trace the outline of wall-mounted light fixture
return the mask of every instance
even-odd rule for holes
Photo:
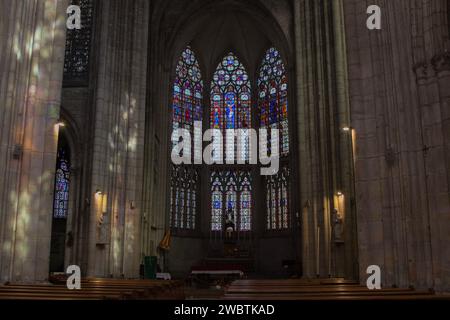
[[[352,128],[348,126],[346,126],[342,128],[342,131],[346,132],[350,132]]]
[[[60,120],[59,119],[55,125],[56,127],[60,128],[64,128],[66,125],[64,121]]]
[[[336,194],[336,196],[341,197],[344,195],[341,191],[338,191]]]
[[[95,193],[95,195],[99,196],[103,194],[101,190],[99,189],[97,189]]]

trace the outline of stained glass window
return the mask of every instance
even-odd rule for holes
[[[251,217],[252,199],[252,195],[251,190],[252,192],[251,184],[249,176],[241,172],[240,189],[240,224],[241,230],[246,231],[251,231]]]
[[[274,48],[270,48],[266,53],[261,65],[258,77],[258,106],[260,118],[260,128],[271,129],[279,129],[279,148],[280,156],[287,161],[290,149],[289,134],[288,111],[288,91],[286,70],[280,54],[278,50]],[[278,230],[287,229],[289,225],[289,208],[288,189],[289,167],[287,162],[276,176],[268,176],[265,183],[266,191],[267,230]],[[270,132],[269,130],[269,135],[267,145],[261,147],[267,147],[269,154],[272,150]]]
[[[68,150],[64,147],[60,147],[58,151],[57,158],[57,164],[55,178],[54,204],[53,207],[53,218],[58,219],[63,219],[67,218],[68,212],[69,196],[70,174],[70,164]]]
[[[191,167],[177,166],[173,166],[172,171],[170,194],[171,203],[170,201],[171,217],[171,227],[174,229],[179,229],[194,230],[196,227],[197,207],[198,187],[199,175],[197,169]]]
[[[266,53],[261,66],[258,79],[258,104],[260,115],[260,127],[268,129],[280,129],[280,146],[279,151],[282,157],[289,155],[289,137],[288,114],[288,102],[287,79],[286,70],[278,50],[271,48]],[[268,151],[271,152],[270,137],[268,140]]]
[[[276,176],[266,176],[266,191],[267,213],[267,224],[266,226],[268,230],[277,230],[288,229],[289,225],[289,201],[288,197],[289,179],[289,168],[285,165]]]
[[[214,231],[220,231],[222,228],[222,223],[223,201],[223,191],[224,189],[222,185],[222,179],[219,173],[214,173],[211,178],[212,179],[211,184],[212,199],[211,200],[211,229]]]
[[[194,121],[202,121],[202,112],[203,84],[199,64],[194,52],[189,46],[182,53],[176,67],[176,72],[173,87],[172,110],[172,129],[187,129],[193,137],[194,131]],[[177,229],[194,230],[196,227],[196,219],[198,207],[198,187],[199,181],[197,168],[192,167],[172,166],[171,193],[171,224],[172,228]],[[191,150],[184,150],[190,156],[191,158]],[[175,145],[180,141],[171,141]],[[200,155],[203,150],[198,150]]]
[[[251,128],[251,88],[248,75],[244,67],[233,53],[229,53],[221,62],[218,66],[213,76],[213,80],[211,86],[211,105],[210,124],[211,128],[223,130],[224,140],[226,136],[224,130],[229,129],[243,129],[243,135],[237,138],[243,141],[240,151],[244,160],[249,160],[250,143],[249,134],[245,131]],[[237,147],[238,143],[228,144],[226,145],[234,148],[234,159],[237,159]],[[214,154],[213,160],[220,160],[220,155]],[[233,150],[224,150],[229,154],[227,151],[233,152]]]
[[[194,53],[190,47],[187,47],[178,62],[176,69],[176,76],[174,81],[173,94],[173,130],[180,129],[188,129],[192,137],[194,133],[194,121],[202,121],[203,83],[199,65]],[[180,141],[173,141],[174,145]],[[194,150],[200,152],[197,154],[201,154],[201,150]],[[191,157],[190,150],[187,151]],[[202,146],[196,146],[200,148]]]
[[[89,75],[89,71],[90,53],[92,33],[93,17],[93,13],[94,9],[92,0],[72,0],[70,4],[80,6],[81,12],[81,30],[73,29],[71,30],[67,29],[65,54],[64,73],[64,81],[69,82],[75,82],[85,84],[87,84]]]
[[[231,213],[233,222],[236,226],[236,231],[250,231],[252,226],[252,191],[250,171],[233,171],[226,170],[222,171],[214,171],[211,175],[211,231],[223,231],[225,215]]]

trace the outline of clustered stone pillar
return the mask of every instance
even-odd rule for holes
[[[448,290],[450,286],[450,177],[450,54],[449,23],[448,19],[450,10],[448,1],[443,0],[431,1],[426,7],[422,1],[412,1],[411,6],[413,49],[414,63],[413,67],[416,77],[423,144],[424,167],[426,177],[424,195],[427,199],[428,211],[426,215],[425,226],[429,226],[429,240],[425,243],[430,249],[431,261],[427,261],[427,265],[432,267],[421,272],[428,279],[432,278],[434,282],[424,283],[430,284],[438,290]]]
[[[100,28],[98,35],[98,51],[97,80],[94,105],[95,111],[95,125],[91,193],[90,210],[91,218],[89,235],[88,276],[138,277],[139,273],[140,253],[140,232],[144,162],[145,107],[146,99],[149,2],[145,0],[126,1],[112,0],[99,1]]]
[[[64,58],[67,1],[51,0],[0,0],[1,25],[0,76],[0,203],[0,273],[1,281],[13,281],[24,282],[45,281],[48,277],[50,249],[54,177],[57,147],[58,131],[55,125],[59,117]]]
[[[146,167],[144,181],[144,190],[143,217],[141,225],[141,251],[143,256],[157,256],[160,267],[166,271],[169,266],[170,256],[158,248],[160,242],[170,227],[170,209],[170,195],[168,188],[170,181],[171,167],[169,139],[172,133],[170,123],[172,115],[168,108],[171,104],[171,97],[169,93],[172,89],[172,64],[174,60],[179,58],[176,50],[170,50],[168,45],[170,36],[161,22],[161,15],[166,12],[167,6],[155,7],[151,13],[151,28],[149,48],[149,67],[147,101],[147,112],[146,139],[148,146],[145,151]],[[171,239],[176,242],[176,237]]]
[[[353,170],[351,152],[351,137],[342,133],[342,128],[349,126],[349,109],[347,88],[345,46],[342,5],[341,1],[301,1],[294,1],[296,57],[297,128],[298,134],[300,186],[302,213],[302,253],[303,273],[305,277],[327,276],[354,278],[357,272],[354,211],[350,205],[354,198],[352,178]],[[336,208],[343,219],[343,240],[338,244],[333,234],[334,226],[331,217]],[[341,195],[342,199],[337,199],[337,194]],[[342,205],[338,208],[339,200]]]
[[[352,123],[356,133],[356,179],[359,257],[361,282],[365,283],[367,266],[380,265],[382,273],[382,286],[389,286],[449,289],[450,256],[449,177],[449,100],[450,88],[448,62],[448,11],[446,1],[416,1],[404,0],[392,1],[382,0],[372,3],[380,6],[382,14],[381,30],[369,30],[365,27],[367,3],[357,0],[346,0],[344,4],[348,50],[350,95]]]

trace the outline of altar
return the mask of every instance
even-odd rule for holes
[[[203,287],[214,286],[223,286],[228,284],[235,280],[245,278],[248,273],[254,271],[253,260],[245,258],[207,258],[202,260],[199,264],[195,265],[191,268],[191,275],[190,277],[191,281],[198,285]]]

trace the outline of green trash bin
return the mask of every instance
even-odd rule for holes
[[[146,256],[144,259],[144,279],[156,279],[157,267],[157,257],[155,256]]]

